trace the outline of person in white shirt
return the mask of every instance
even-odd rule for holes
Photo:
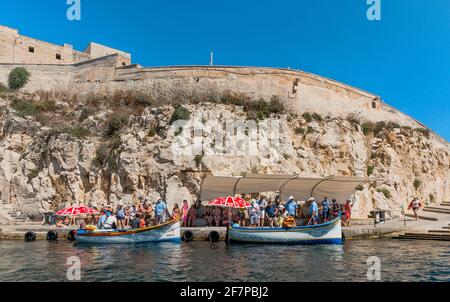
[[[251,203],[251,207],[249,208],[250,226],[256,228],[258,224],[259,216],[259,206],[257,202],[253,199],[252,199]]]
[[[115,229],[117,225],[117,221],[115,216],[110,213],[112,212],[107,212],[107,216],[106,220],[103,224],[103,229]]]
[[[265,210],[267,206],[267,202],[263,196],[260,196],[257,202],[259,208],[258,219],[258,227],[264,228],[265,214]]]

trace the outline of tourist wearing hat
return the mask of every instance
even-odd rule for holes
[[[298,216],[297,215],[297,210],[298,206],[296,200],[295,202],[294,196],[290,196],[287,202],[286,203],[285,207],[288,215],[294,217]]]
[[[255,228],[257,227],[259,218],[258,219],[259,211],[259,206],[257,202],[253,199],[251,201],[251,207],[249,208],[250,226]]]
[[[317,225],[319,220],[319,209],[314,197],[311,197],[308,201],[310,205],[309,214],[309,215],[311,218],[308,224],[308,225],[312,224]]]

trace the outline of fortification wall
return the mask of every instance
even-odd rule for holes
[[[80,51],[74,50],[72,45],[68,44],[61,46],[25,36],[19,34],[18,30],[0,25],[0,63],[17,64],[74,64],[114,54],[118,54],[117,67],[131,65],[131,54],[106,46],[91,42],[86,51]]]
[[[116,90],[130,90],[159,97],[163,96],[218,95],[228,92],[247,94],[255,98],[262,97],[267,99],[277,95],[286,105],[289,109],[299,114],[306,112],[317,112],[323,116],[340,117],[346,117],[351,114],[357,116],[362,120],[379,121],[392,121],[406,126],[417,127],[423,125],[405,114],[380,101],[378,96],[333,80],[304,72],[286,69],[247,67],[189,66],[142,68],[138,66],[131,66],[116,68],[119,58],[117,54],[96,59],[72,65],[38,65],[0,64],[0,82],[6,83],[9,71],[18,66],[25,66],[32,74],[30,81],[24,89],[29,91],[42,90],[62,90],[77,93],[101,92],[110,93]]]
[[[72,45],[66,44],[62,46],[49,43],[25,36],[19,35],[18,31],[4,26],[0,26],[0,62],[23,64],[71,64],[91,59],[88,53],[79,52],[73,49]]]
[[[158,95],[218,94],[228,91],[247,94],[256,98],[260,97],[269,98],[275,95],[285,102],[288,108],[300,114],[307,112],[317,112],[324,116],[337,116],[346,117],[351,113],[363,119],[374,121],[392,121],[409,126],[416,126],[420,125],[410,117],[391,107],[381,102],[378,96],[332,80],[304,72],[285,69],[242,67],[227,67],[181,66],[179,67],[144,68],[131,68],[117,69],[115,80],[108,84],[107,88],[98,86],[94,89],[113,90],[131,90]]]

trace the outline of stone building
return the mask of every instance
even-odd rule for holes
[[[131,64],[131,54],[105,46],[91,42],[85,51],[80,51],[74,50],[72,45],[68,44],[61,46],[42,41],[32,38],[20,35],[18,30],[0,25],[0,63],[17,64],[74,64],[114,54],[117,54],[117,62],[118,66],[126,66]]]

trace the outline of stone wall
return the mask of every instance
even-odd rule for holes
[[[229,92],[246,94],[254,98],[262,97],[268,99],[274,96],[279,97],[291,111],[300,114],[307,112],[318,113],[324,117],[338,117],[345,118],[352,115],[361,120],[394,122],[403,126],[418,127],[427,127],[409,116],[386,104],[376,95],[336,81],[301,71],[285,69],[250,67],[200,66],[186,66],[143,68],[137,65],[119,67],[123,59],[122,55],[112,55],[72,65],[25,65],[32,75],[29,84],[23,89],[28,91],[45,90],[62,90],[75,93],[108,93],[127,90],[153,95],[155,97],[185,95],[218,95]],[[20,64],[0,64],[0,83],[6,83],[9,71],[15,67],[24,65]]]
[[[0,25],[0,63],[19,64],[73,64],[114,54],[117,54],[119,58],[117,67],[131,64],[131,55],[122,51],[95,43],[91,43],[84,52],[74,50],[72,45],[68,44],[61,46],[42,41],[32,38],[24,36],[19,34],[18,30],[13,29]]]

